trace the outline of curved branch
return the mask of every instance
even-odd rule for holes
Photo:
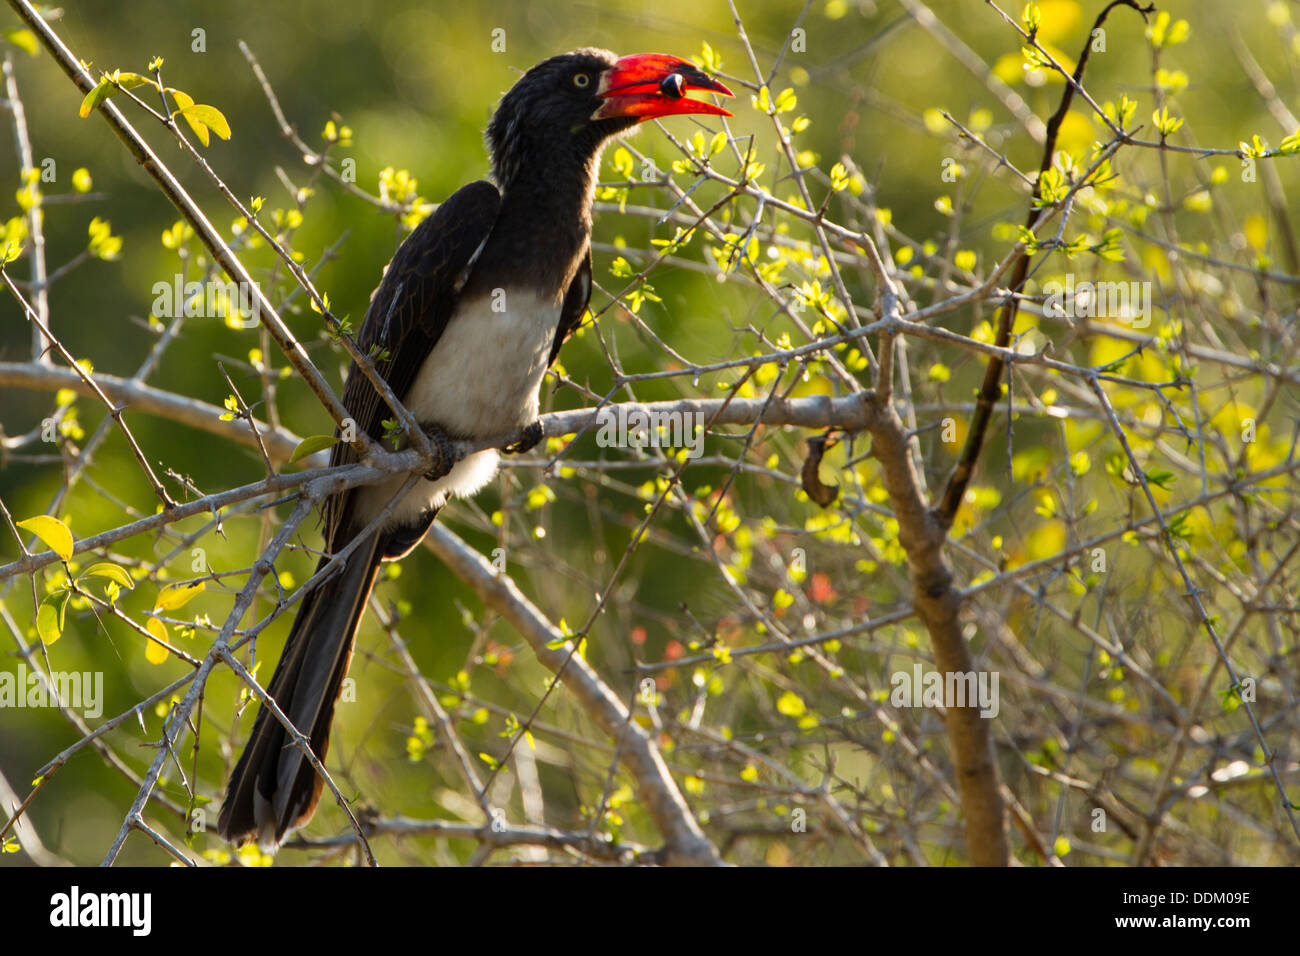
[[[167,166],[111,100],[106,99],[97,107],[119,140],[191,226],[216,263],[253,296],[253,304],[264,327],[337,424],[347,420],[349,414],[263,291],[205,214]],[[9,0],[10,5],[18,16],[37,36],[58,65],[83,95],[97,86],[93,77],[28,0]],[[371,443],[369,436],[358,432],[357,439],[361,451],[369,452]]]
[[[90,377],[111,400],[118,405],[176,422],[250,446],[256,445],[253,434],[243,422],[222,421],[221,417],[228,410],[205,402],[148,385],[136,380],[95,372]],[[93,387],[73,370],[44,364],[0,362],[0,386],[46,391],[71,390],[87,397],[95,397]],[[272,459],[286,462],[301,439],[288,430],[253,419]]]
[[[570,693],[611,738],[622,739],[620,756],[637,783],[638,795],[664,838],[666,864],[721,865],[719,855],[700,827],[677,786],[657,746],[643,728],[632,719],[626,707],[581,655],[569,653],[569,649],[550,647],[552,642],[565,640],[561,631],[524,595],[510,578],[497,573],[492,564],[442,524],[435,523],[425,540],[427,546],[491,608],[502,616],[529,643],[540,662],[563,679]]]
[[[994,407],[1001,396],[1002,380],[1006,365],[1002,358],[992,357],[988,363],[965,444],[934,512],[945,531],[951,527],[977,464]],[[1153,7],[1142,8],[1133,0],[1112,0],[1097,17],[1089,33],[1072,76],[1066,85],[1058,108],[1047,124],[1043,153],[1025,224],[1026,229],[1032,231],[1039,217],[1042,177],[1052,166],[1059,129],[1069,111],[1076,89],[1080,89],[1092,47],[1092,37],[1115,7],[1126,6],[1145,16]],[[995,345],[1005,349],[1009,344],[1019,306],[1019,297],[1012,294],[1000,310]],[[1017,261],[1011,282],[1012,293],[1021,293],[1027,278],[1032,253],[1025,247]]]

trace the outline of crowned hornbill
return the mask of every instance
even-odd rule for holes
[[[543,375],[586,310],[591,290],[590,247],[591,209],[600,154],[606,141],[646,119],[688,113],[731,115],[719,106],[685,97],[690,89],[731,95],[727,88],[680,59],[655,53],[619,58],[605,50],[583,49],[546,60],[529,70],[502,99],[486,131],[496,186],[479,180],[456,191],[401,244],[373,297],[357,340],[393,392],[435,439],[480,439],[519,431],[537,437],[538,391]],[[354,544],[341,569],[314,587],[303,600],[267,691],[324,761],[334,706],[350,662],[355,634],[381,562],[402,557],[419,542],[450,495],[470,496],[489,482],[498,465],[497,450],[469,454],[443,476],[419,481],[377,522],[408,480],[403,476],[336,494],[323,506],[325,549],[318,571],[338,552]],[[312,817],[324,783],[277,719],[262,707],[230,782],[218,825],[225,839],[273,847]],[[379,441],[391,412],[370,381],[352,363],[342,401],[357,426]],[[339,441],[331,452],[334,465],[356,461],[350,445]]]

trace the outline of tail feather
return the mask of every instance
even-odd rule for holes
[[[267,691],[295,727],[309,738],[313,753],[323,762],[327,754],[334,707],[351,659],[356,631],[373,585],[384,550],[376,533],[353,550],[342,570],[305,596]],[[219,819],[219,831],[224,838],[239,845],[254,838],[265,847],[278,846],[289,831],[306,823],[314,813],[324,783],[300,749],[293,744],[282,725],[264,707],[260,709],[244,751],[233,772]],[[318,571],[326,564],[328,557],[322,559]]]

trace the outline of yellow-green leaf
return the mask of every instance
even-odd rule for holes
[[[25,28],[5,30],[3,35],[6,40],[33,56],[37,56],[39,52],[38,40],[33,32]]]
[[[333,447],[339,440],[336,436],[320,435],[306,437],[297,445],[289,459],[290,463],[296,462],[326,448]]]
[[[222,112],[216,107],[205,104],[200,104],[191,108],[188,112],[193,115],[215,132],[224,140],[229,140],[231,135],[231,129],[227,120]]]
[[[182,107],[179,112],[183,115],[205,146],[209,145],[209,138],[206,132],[210,129],[223,139],[228,140],[231,134],[230,126],[223,114],[215,107],[204,104],[194,104]]]
[[[84,97],[79,110],[79,115],[82,119],[88,117],[98,104],[117,90],[104,78]]]
[[[71,531],[63,521],[55,517],[47,515],[40,515],[18,522],[16,526],[33,533],[65,561],[70,560],[74,549],[74,541]]]
[[[210,139],[208,127],[200,121],[186,113],[185,110],[195,105],[195,101],[188,94],[178,89],[168,88],[179,108],[176,112],[183,116],[203,145],[208,147]]]
[[[94,88],[83,99],[79,112],[80,118],[86,118],[102,102],[126,89],[148,84],[155,84],[151,78],[135,73],[118,71],[113,74],[104,76]]]
[[[130,590],[134,587],[134,583],[128,571],[119,565],[111,562],[101,562],[93,565],[84,572],[82,576],[95,576],[107,578]]]
[[[38,635],[43,643],[48,646],[58,640],[62,632],[60,616],[52,598],[39,605],[36,624]]]
[[[160,592],[154,606],[155,611],[173,610],[182,607],[205,589],[205,581],[197,581],[189,583],[168,585]]]
[[[116,86],[125,89],[129,89],[144,85],[152,85],[156,83],[152,78],[133,72],[115,72],[110,78]]]

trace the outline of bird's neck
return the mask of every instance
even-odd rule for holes
[[[601,149],[585,155],[566,155],[551,163],[521,164],[502,185],[502,202],[492,240],[484,254],[511,266],[512,272],[524,282],[547,294],[562,296],[588,246],[592,221],[592,205]]]

